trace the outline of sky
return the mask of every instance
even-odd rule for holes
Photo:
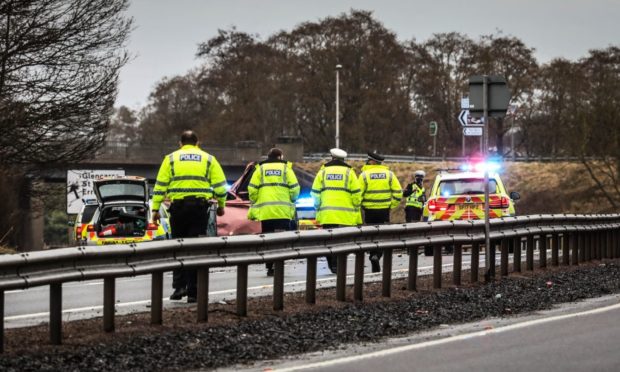
[[[540,64],[559,57],[575,60],[588,55],[588,50],[605,48],[611,45],[620,46],[620,0],[359,0],[130,0],[128,15],[134,17],[134,29],[126,46],[133,59],[121,70],[116,106],[124,105],[137,110],[147,103],[149,94],[162,78],[183,74],[202,63],[195,56],[198,44],[216,36],[219,29],[229,29],[234,26],[240,31],[259,35],[262,40],[281,30],[290,31],[303,22],[317,22],[328,16],[338,16],[353,9],[372,11],[375,18],[402,41],[414,39],[422,43],[434,34],[455,31],[476,39],[481,35],[496,34],[499,30],[505,35],[518,37],[528,46],[536,49],[535,55]]]

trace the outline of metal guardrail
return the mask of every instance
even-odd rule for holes
[[[454,246],[452,284],[461,285],[462,245],[472,245],[471,282],[478,282],[480,246],[484,244],[484,221],[438,221],[403,224],[399,224],[223,237],[180,239],[127,245],[78,247],[0,256],[0,347],[4,346],[4,294],[5,290],[20,289],[46,285],[50,285],[50,339],[52,344],[60,344],[62,340],[62,284],[67,282],[100,279],[104,279],[104,299],[103,328],[107,333],[114,330],[115,278],[147,274],[152,274],[151,301],[151,324],[162,324],[163,273],[178,268],[194,268],[198,269],[197,320],[207,322],[209,267],[237,266],[237,314],[247,316],[248,265],[274,261],[273,306],[275,310],[283,310],[284,288],[284,260],[307,259],[306,288],[306,303],[315,303],[317,257],[331,254],[337,256],[336,299],[346,301],[346,255],[355,254],[354,290],[353,295],[355,301],[363,301],[364,252],[380,249],[384,252],[382,279],[382,296],[391,297],[392,251],[405,250],[409,252],[408,290],[416,290],[418,259],[418,251],[426,247],[433,247],[433,287],[442,287],[442,246]],[[547,250],[551,247],[551,266],[560,265],[560,251],[563,265],[574,265],[595,259],[620,257],[620,214],[603,215],[541,215],[510,217],[491,220],[491,255],[495,258],[495,247],[500,249],[500,276],[508,275],[510,247],[514,251],[513,272],[522,271],[521,251],[524,246],[526,270],[534,270],[534,249],[540,250],[539,267],[547,267]]]
[[[404,155],[384,155],[386,163],[406,163],[417,162],[422,163],[431,162],[443,162],[443,161],[460,163],[469,161],[470,157],[444,157],[438,156],[434,157],[430,156]],[[538,156],[518,156],[514,158],[508,156],[503,159],[504,161],[527,162],[535,162],[578,161],[583,159],[579,157],[560,157]],[[304,155],[304,161],[324,161],[332,158],[329,153],[309,153]],[[364,161],[368,159],[367,154],[357,154],[348,154],[347,160],[356,161]],[[589,160],[595,160],[595,158],[586,158]]]

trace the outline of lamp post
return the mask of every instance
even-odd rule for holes
[[[339,109],[339,72],[342,68],[342,64],[337,64],[335,68],[336,70],[336,121],[335,148],[339,148],[340,137],[339,134],[339,116],[340,118]]]

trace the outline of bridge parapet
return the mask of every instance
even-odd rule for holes
[[[96,153],[95,158],[86,161],[91,164],[133,164],[156,165],[160,164],[165,155],[178,149],[178,144],[170,143],[135,143],[116,141],[109,141],[100,149]],[[262,155],[262,149],[259,143],[252,144],[244,143],[237,146],[201,145],[202,149],[215,156],[222,165],[243,165],[250,161],[255,161],[260,159]]]

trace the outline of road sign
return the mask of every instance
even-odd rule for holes
[[[436,121],[431,121],[429,124],[429,132],[430,136],[436,136],[438,127]]]
[[[510,92],[507,86],[505,77],[496,75],[488,76],[473,76],[469,78],[469,110],[471,115],[475,117],[480,117],[484,115],[483,98],[484,85],[486,80],[487,92],[487,108],[488,116],[495,117],[505,117],[510,99]]]
[[[83,198],[89,198],[96,199],[93,189],[93,181],[103,177],[120,176],[125,176],[125,170],[91,170],[82,169],[78,170],[67,170],[67,214],[78,214],[83,205]]]
[[[469,97],[462,97],[461,100],[461,109],[468,110],[469,108]]]
[[[480,125],[484,124],[484,122],[483,118],[475,118],[470,115],[469,110],[461,110],[461,111],[458,116],[458,119],[461,125],[464,126],[476,125]]]
[[[463,134],[466,136],[482,136],[483,132],[483,127],[477,126],[479,127],[475,127],[469,126],[463,128]]]

